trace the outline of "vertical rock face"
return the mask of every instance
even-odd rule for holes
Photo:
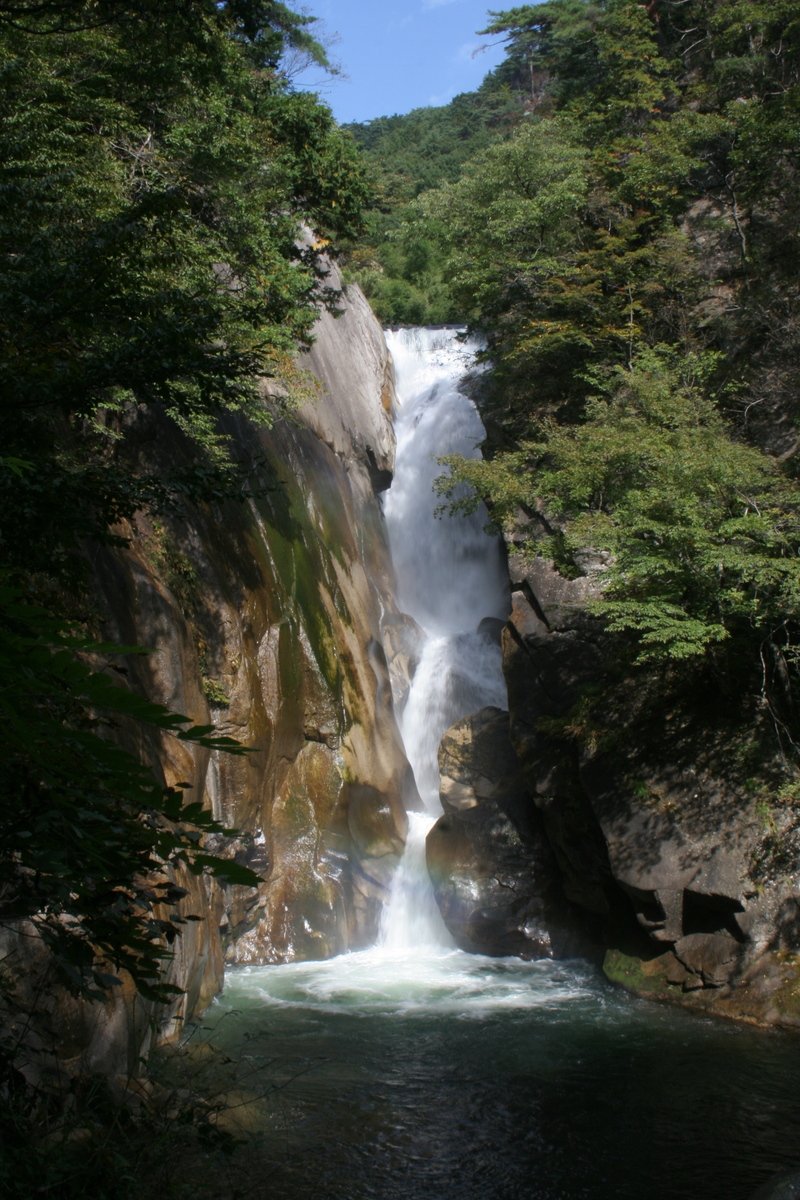
[[[567,580],[547,560],[510,557],[512,613],[502,633],[509,714],[487,708],[449,728],[440,745],[441,796],[445,813],[428,837],[428,861],[441,914],[458,944],[469,951],[529,957],[598,954],[609,978],[642,995],[756,1023],[800,1027],[800,798],[794,790],[770,786],[770,754],[776,754],[768,713],[756,697],[699,671],[693,678],[624,668],[591,610],[591,601],[602,594],[606,561],[587,552],[580,577]],[[758,768],[758,779],[748,778],[748,763]]]
[[[587,561],[585,576],[567,581],[542,559],[527,563],[512,559],[513,612],[503,638],[512,735],[529,791],[542,817],[569,899],[603,923],[607,947],[606,974],[638,992],[716,1013],[764,1023],[800,1025],[800,804],[796,796],[747,788],[747,753],[757,753],[763,769],[769,732],[759,728],[767,716],[745,696],[718,696],[713,679],[697,679],[692,690],[671,688],[668,676],[624,678],[586,604],[602,590],[603,562]],[[602,721],[596,724],[598,697],[602,697]]]
[[[512,612],[503,636],[504,668],[508,689],[512,741],[518,754],[530,793],[542,817],[546,833],[559,865],[567,898],[586,912],[600,918],[608,917],[613,886],[607,852],[597,820],[579,782],[577,761],[571,752],[562,753],[562,744],[545,732],[555,722],[566,722],[587,689],[603,685],[605,666],[595,624],[586,616],[586,604],[600,592],[602,574],[597,573],[569,581],[541,558],[525,564],[511,557],[509,564],[512,588]]]
[[[129,662],[129,682],[149,696],[252,747],[247,757],[207,755],[165,737],[139,748],[170,783],[187,780],[224,823],[240,832],[232,851],[264,878],[260,888],[223,890],[211,881],[188,879],[185,910],[207,918],[189,926],[171,966],[172,980],[187,991],[176,1018],[205,1005],[222,983],[223,962],[248,963],[324,957],[373,941],[381,904],[405,839],[404,797],[409,772],[395,722],[386,657],[382,645],[382,617],[391,611],[389,562],[377,490],[389,481],[393,464],[392,371],[382,332],[357,288],[343,294],[340,316],[321,315],[314,344],[300,364],[316,380],[318,393],[290,420],[264,431],[230,417],[228,427],[236,454],[262,459],[265,485],[257,500],[188,506],[180,518],[136,521],[127,551],[99,553],[95,566],[111,637],[151,648],[152,654]],[[149,430],[148,463],[177,462],[186,452],[178,436]]]

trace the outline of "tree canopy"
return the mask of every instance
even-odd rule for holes
[[[446,264],[430,214],[423,221],[413,201],[422,193],[442,183],[455,181],[465,163],[495,140],[504,137],[517,118],[519,107],[509,88],[497,86],[458,96],[446,106],[418,109],[402,116],[383,117],[348,127],[363,150],[375,179],[376,202],[367,216],[365,231],[348,248],[347,262],[350,275],[360,284],[383,323],[438,323],[459,318],[459,308],[449,287]]]
[[[721,679],[729,667],[740,681],[744,663],[784,730],[790,728],[800,691],[797,668],[800,494],[795,479],[799,339],[797,226],[800,165],[800,24],[795,4],[704,0],[551,0],[490,13],[484,35],[504,41],[507,57],[471,100],[478,112],[487,93],[508,97],[510,117],[460,167],[394,210],[401,218],[392,235],[393,246],[427,243],[447,292],[436,300],[451,319],[464,320],[484,336],[490,365],[483,404],[491,435],[491,461],[450,463],[454,478],[472,482],[513,540],[532,554],[552,554],[567,573],[579,570],[580,549],[590,546],[608,554],[605,598],[595,609],[625,660],[655,669],[713,662]],[[402,263],[383,255],[380,297],[409,274]],[[389,319],[409,319],[389,303]]]
[[[292,399],[266,407],[258,381],[283,373],[298,347],[307,344],[320,304],[330,300],[319,245],[357,230],[367,188],[354,143],[313,96],[293,93],[281,70],[283,52],[294,47],[325,61],[310,18],[275,0],[136,0],[11,0],[0,7],[0,481],[0,675],[3,687],[0,924],[32,920],[51,946],[64,983],[81,991],[109,987],[109,973],[123,966],[149,995],[160,995],[159,963],[180,925],[175,908],[182,893],[166,869],[177,863],[243,881],[241,870],[204,852],[201,831],[218,830],[198,799],[164,786],[116,741],[115,723],[139,720],[207,748],[238,750],[234,744],[133,694],[113,668],[120,649],[96,644],[86,566],[92,544],[123,542],[119,522],[143,508],[156,510],[188,496],[201,500],[224,492],[234,472],[217,419],[233,409],[263,424]],[[192,465],[158,476],[140,451],[136,432],[151,418],[174,424],[192,451]]]

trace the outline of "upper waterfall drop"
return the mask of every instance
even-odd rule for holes
[[[434,491],[434,482],[446,471],[437,460],[446,454],[480,457],[479,446],[486,434],[475,406],[457,387],[472,363],[477,345],[462,341],[458,330],[450,328],[387,331],[387,342],[395,363],[399,408],[396,424],[397,450],[394,480],[383,501],[397,586],[397,605],[412,616],[429,634],[448,636],[475,631],[482,618],[508,616],[508,587],[499,542],[484,532],[488,517],[483,506],[472,515],[437,514],[442,502]]]
[[[398,400],[396,469],[393,482],[383,502],[396,581],[398,607],[414,618],[422,632],[419,659],[400,718],[400,730],[426,814],[411,814],[406,852],[396,876],[382,924],[382,945],[393,949],[451,945],[433,897],[425,863],[425,837],[442,810],[439,798],[438,748],[443,734],[457,720],[488,705],[507,707],[500,650],[490,619],[505,620],[509,607],[508,585],[500,541],[486,532],[488,517],[482,505],[472,514],[444,512],[433,485],[444,470],[438,459],[451,453],[476,458],[485,432],[474,404],[458,386],[472,363],[477,345],[464,341],[458,329],[387,331],[387,341],[395,362]]]

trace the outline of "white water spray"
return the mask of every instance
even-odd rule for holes
[[[505,619],[508,609],[508,594],[499,541],[486,533],[487,514],[482,507],[472,515],[437,513],[442,505],[433,485],[444,469],[437,460],[448,453],[477,458],[484,431],[475,406],[457,386],[472,361],[476,346],[464,343],[455,329],[434,330],[418,329],[387,333],[387,341],[395,362],[399,405],[395,477],[385,500],[385,513],[397,585],[397,606],[412,616],[423,630],[421,655],[400,720],[401,733],[426,812],[410,814],[406,848],[382,919],[381,944],[396,951],[453,945],[435,905],[425,862],[425,838],[442,810],[439,800],[438,745],[445,730],[459,719],[487,705],[507,706],[499,648],[485,624],[486,618]]]
[[[486,617],[505,619],[508,606],[507,582],[499,544],[485,533],[487,517],[483,509],[470,517],[435,516],[441,502],[432,485],[443,469],[436,459],[451,452],[474,456],[484,432],[473,403],[458,390],[458,383],[470,366],[474,351],[451,330],[407,330],[386,335],[397,368],[399,400],[396,475],[384,503],[398,585],[398,606],[413,616],[423,631],[420,659],[399,721],[425,811],[410,813],[406,849],[384,911],[379,945],[324,961],[242,968],[228,975],[228,1000],[233,1005],[267,1005],[275,1012],[300,1010],[319,1014],[376,1013],[403,1020],[416,1014],[470,1015],[479,1019],[500,1009],[556,1011],[567,1002],[594,1003],[588,977],[558,963],[487,959],[455,949],[436,906],[425,862],[425,839],[430,828],[440,814],[438,748],[442,734],[456,720],[487,705],[507,706],[499,645],[479,627]]]

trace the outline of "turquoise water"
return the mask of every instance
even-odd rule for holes
[[[800,1039],[706,1020],[638,1000],[612,988],[588,966],[486,959],[456,951],[433,951],[419,958],[377,950],[320,963],[243,969],[230,973],[225,993],[207,1016],[204,1035],[244,1070],[251,1090],[260,1086],[270,1094],[259,1135],[269,1168],[268,1195],[274,1200],[666,1200],[746,1200],[771,1174],[800,1165]]]

